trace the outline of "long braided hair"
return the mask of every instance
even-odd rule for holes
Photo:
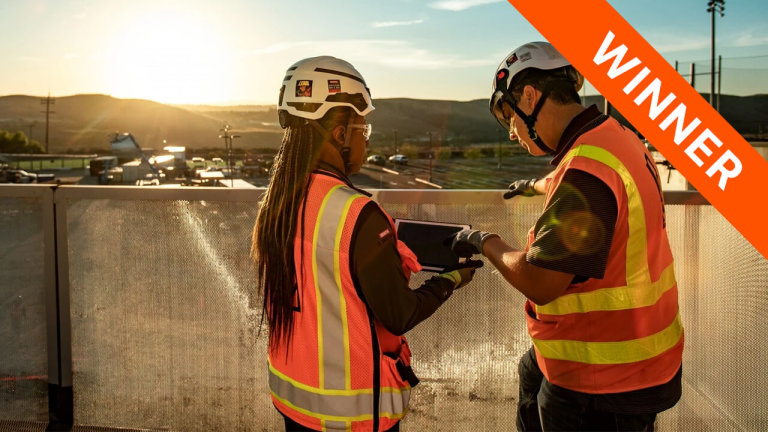
[[[284,339],[289,342],[292,330],[295,292],[298,286],[294,256],[294,242],[299,221],[303,222],[300,212],[306,199],[310,174],[315,167],[323,143],[328,138],[328,134],[320,133],[316,125],[297,117],[291,117],[283,137],[280,149],[276,156],[270,172],[270,183],[261,201],[252,236],[251,254],[257,268],[257,290],[263,297],[261,324],[267,316],[270,347],[276,346]],[[334,107],[318,122],[322,129],[329,131],[338,124],[346,124],[353,111],[347,107]]]

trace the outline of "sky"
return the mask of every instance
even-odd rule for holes
[[[506,0],[290,0],[131,0],[0,0],[0,95],[20,94],[57,97],[87,93],[107,94],[120,98],[135,98],[175,104],[274,104],[285,70],[297,60],[317,55],[332,55],[349,61],[363,74],[375,98],[403,97],[462,101],[487,98],[496,67],[516,46],[543,38]],[[700,72],[709,70],[711,30],[711,15],[706,10],[706,0],[608,0],[611,5],[672,65],[678,60],[681,73],[687,73],[692,61]],[[768,93],[768,0],[726,0],[725,16],[716,20],[717,53],[723,56],[723,93],[743,95]],[[709,92],[709,76],[698,76],[697,90]],[[579,22],[573,22],[574,37],[578,37]],[[593,95],[596,91],[588,85],[584,93]]]

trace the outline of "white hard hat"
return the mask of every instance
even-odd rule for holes
[[[286,127],[285,114],[312,120],[321,119],[331,108],[343,106],[351,107],[357,114],[364,116],[374,110],[371,99],[370,92],[361,74],[348,62],[331,56],[321,56],[301,60],[292,65],[286,72],[280,92],[278,104],[278,110],[282,127]]]
[[[508,130],[509,126],[499,116],[500,103],[506,94],[512,91],[511,86],[515,77],[523,71],[527,69],[553,70],[570,66],[570,64],[550,43],[538,41],[525,44],[512,51],[497,67],[492,84],[492,93],[489,103],[491,111],[501,124]],[[583,77],[573,69],[574,88],[578,91],[583,83]]]

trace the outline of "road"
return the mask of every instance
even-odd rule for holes
[[[398,165],[388,164],[384,166],[365,164],[359,173],[351,177],[352,182],[361,187],[388,189],[426,189],[431,188],[454,189],[506,189],[511,182],[523,178],[541,177],[552,169],[548,162],[549,158],[535,158],[521,155],[505,158],[500,169],[496,159],[487,158],[481,159],[433,160],[431,166],[428,159],[415,159],[407,165]],[[430,187],[425,181],[436,185]]]

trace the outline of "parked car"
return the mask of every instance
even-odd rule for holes
[[[389,157],[389,161],[394,164],[407,165],[408,161],[408,156],[401,154],[396,154]]]
[[[386,161],[384,157],[382,155],[374,154],[375,155],[371,155],[366,159],[367,163],[373,164],[381,166],[385,165]]]
[[[36,183],[53,182],[55,179],[55,175],[47,173],[32,173],[19,169],[11,169],[3,168],[1,177],[3,182],[16,183]]]

